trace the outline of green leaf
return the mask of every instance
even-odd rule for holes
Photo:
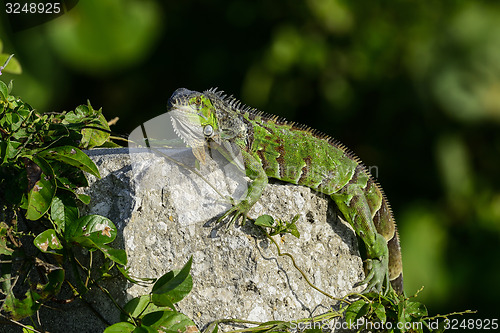
[[[288,232],[297,238],[300,238],[300,232],[298,230],[296,225],[294,221],[291,223],[287,224],[286,229],[287,233]]]
[[[88,195],[84,194],[76,193],[77,198],[83,203],[86,205],[88,205],[90,203],[91,199],[92,198]]]
[[[10,291],[4,301],[2,308],[2,310],[8,313],[10,318],[14,320],[19,320],[32,315],[38,311],[42,303],[41,301],[50,298],[54,295],[59,293],[65,276],[64,270],[56,266],[44,263],[40,260],[36,259],[37,263],[37,266],[46,266],[45,268],[52,270],[46,275],[48,282],[44,285],[39,284],[36,286],[36,290],[32,289],[28,290],[25,294],[25,297],[21,300],[15,297],[15,295]]]
[[[345,312],[345,320],[349,327],[351,325],[356,325],[357,319],[361,317],[360,313],[363,308],[366,304],[364,300],[359,300],[354,302],[349,305]]]
[[[86,114],[79,108],[81,107],[76,107],[75,111],[71,111],[65,114],[63,122],[63,124],[74,124],[83,122],[86,117]]]
[[[108,219],[99,215],[89,215],[81,217],[70,224],[66,223],[65,228],[65,238],[68,242],[79,245],[88,249],[98,249],[108,258],[121,265],[126,265],[127,261],[126,251],[112,248],[103,244],[111,243],[115,239],[117,232],[115,225]]]
[[[141,324],[144,326],[149,326],[156,329],[164,331],[172,331],[180,333],[185,332],[193,333],[199,331],[194,322],[189,318],[183,314],[175,311],[158,311],[147,314],[143,319]]]
[[[255,220],[254,224],[263,227],[271,227],[273,226],[275,222],[273,217],[269,215],[261,215]]]
[[[8,247],[7,238],[7,234],[9,231],[10,227],[4,222],[0,222],[0,255],[7,255],[11,256],[14,251],[14,250]]]
[[[5,237],[0,237],[0,255],[5,255],[9,256],[13,254],[14,250],[8,247],[7,241],[6,241]]]
[[[168,330],[164,331],[162,330],[160,331],[154,328],[147,326],[141,325],[140,327],[136,327],[133,332],[134,333],[155,333],[162,332],[175,333]]]
[[[106,257],[119,264],[124,266],[127,265],[127,255],[125,250],[112,248],[108,246],[104,245],[97,245],[97,247]]]
[[[98,178],[100,178],[99,172],[96,166],[92,160],[84,153],[76,147],[68,146],[62,146],[60,147],[52,147],[41,152],[38,155],[43,157],[49,159],[57,160],[67,164],[75,166],[83,171],[90,173]]]
[[[88,101],[88,108],[97,120],[90,124],[93,127],[97,127],[95,128],[84,128],[81,132],[82,134],[81,146],[87,149],[102,145],[109,139],[110,135],[110,129],[108,124],[105,118],[100,111],[95,111]],[[103,128],[102,130],[96,129],[97,128]]]
[[[18,149],[21,144],[21,143],[14,141],[7,140],[5,141],[1,141],[0,144],[0,164],[2,164],[6,162],[10,159],[14,159],[17,154],[19,153]]]
[[[103,145],[108,139],[110,135],[107,131],[100,130],[93,128],[84,128],[82,131],[82,136],[83,134],[81,145],[87,149],[90,149],[94,147]]]
[[[192,263],[192,255],[187,263],[183,267],[177,275],[172,271],[169,272],[162,276],[154,285],[152,289],[152,294],[160,294],[167,293],[175,289],[183,283],[190,275],[190,271]]]
[[[405,307],[404,302],[400,302],[398,305],[398,323],[404,327],[408,320],[407,319],[409,316],[406,315]]]
[[[53,270],[47,274],[48,283],[44,285],[38,285],[38,290],[42,289],[40,295],[42,299],[47,299],[59,293],[64,280],[65,275],[65,271],[61,268],[53,269]]]
[[[2,310],[8,313],[10,319],[16,320],[20,320],[36,313],[40,307],[42,305],[36,301],[40,299],[39,294],[31,290],[28,290],[25,295],[25,298],[21,300],[16,298],[12,292],[9,293],[4,300]]]
[[[60,198],[56,196],[52,201],[51,208],[51,213],[50,213],[52,221],[53,221],[57,228],[58,232],[62,233],[64,232],[65,222],[66,221],[65,206],[61,199]]]
[[[93,109],[91,106],[89,108],[90,103],[88,101],[87,105],[79,105],[75,110],[75,114],[77,114],[81,116],[87,117],[91,118],[90,117],[94,116],[95,111]]]
[[[2,81],[0,81],[0,97],[4,100],[6,101],[8,96],[9,96],[8,89],[7,85]]]
[[[149,313],[166,310],[170,310],[170,308],[157,306],[151,302],[151,295],[144,295],[139,297],[134,298],[127,303],[124,307],[124,310],[128,313],[133,317],[137,318],[142,317]],[[120,321],[130,321],[130,317],[122,313],[121,312],[120,317]]]
[[[70,165],[58,163],[57,165],[53,165],[54,171],[58,176],[57,179],[57,184],[58,188],[72,192],[76,197],[77,195],[75,189],[88,186],[88,182],[83,171]]]
[[[385,307],[381,304],[376,302],[372,304],[372,308],[375,314],[380,320],[383,323],[385,323],[387,319],[386,318]]]
[[[10,141],[0,141],[0,165],[2,165],[7,162],[8,158],[8,154],[11,146]]]
[[[219,328],[218,325],[217,321],[213,321],[215,322],[210,323],[208,327],[206,328],[204,332],[211,333],[218,333]]]
[[[407,301],[405,310],[408,316],[410,316],[420,318],[428,315],[427,309],[426,308],[423,304],[419,302],[415,302]]]
[[[98,215],[88,215],[79,218],[70,224],[66,224],[66,232],[65,236],[68,241],[75,241],[76,238],[85,238],[90,240],[96,244],[106,244],[111,242],[116,238],[117,230],[112,221],[105,217]]]
[[[71,239],[71,242],[79,245],[88,249],[97,249],[101,251],[106,257],[115,262],[121,265],[127,265],[127,258],[126,251],[119,249],[115,249],[109,246],[93,242],[90,238],[82,236],[83,237],[76,237]]]
[[[117,323],[107,327],[103,332],[104,333],[132,333],[136,327],[132,324],[128,322],[120,322],[118,323]]]
[[[152,300],[155,305],[162,306],[166,306],[172,309],[175,309],[173,304],[178,302],[188,295],[192,289],[193,285],[192,276],[189,274],[184,281],[173,289],[167,292],[161,293],[152,293]],[[179,271],[171,271],[164,275],[157,281],[160,285],[163,283],[162,279],[165,279],[165,281],[175,278],[175,274],[179,274]]]
[[[168,296],[168,293],[164,293],[164,294],[155,295],[155,294],[152,295],[152,299],[153,303],[154,304],[161,307],[166,307],[170,309],[175,310],[175,306]]]
[[[142,295],[142,296],[131,299],[123,308],[130,316],[134,317],[138,317],[148,306],[149,309],[148,305],[153,306],[155,305],[150,303],[150,296],[148,295]],[[130,320],[129,316],[126,315],[122,312],[120,315],[120,320],[122,321],[126,321]],[[153,311],[148,311],[151,312]]]
[[[28,194],[28,204],[26,217],[31,220],[36,220],[43,216],[48,210],[55,195],[57,187],[54,172],[49,164],[41,157],[34,156],[32,161],[41,168],[42,172],[40,177]]]
[[[57,228],[57,233],[64,233],[66,224],[70,224],[75,223],[74,221],[78,220],[79,216],[79,212],[75,202],[70,198],[66,196],[55,196],[52,202],[51,207],[51,219],[55,224]]]
[[[34,240],[34,245],[44,253],[50,253],[58,255],[62,255],[63,246],[58,238],[55,229],[48,229],[38,235]]]

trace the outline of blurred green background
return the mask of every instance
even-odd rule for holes
[[[14,53],[24,69],[21,75],[3,74],[2,81],[14,80],[14,92],[41,112],[71,110],[89,99],[94,107],[103,107],[106,118],[121,117],[113,131],[126,135],[141,123],[165,112],[167,99],[177,87],[197,90],[218,87],[240,98],[248,105],[312,126],[340,140],[358,154],[367,165],[377,167],[379,180],[389,198],[399,224],[402,241],[406,291],[408,295],[425,286],[419,297],[433,314],[471,309],[480,311],[471,318],[499,318],[500,272],[500,1],[385,1],[299,0],[267,1],[243,0],[224,1],[84,0],[61,17],[28,29],[22,29],[24,23],[2,12],[0,32],[4,53]]]

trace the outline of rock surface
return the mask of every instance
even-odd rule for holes
[[[125,149],[98,149],[87,152],[99,168],[102,178],[98,180],[89,175],[90,187],[83,191],[93,198],[84,213],[100,214],[111,219],[119,229],[119,236],[112,245],[126,249],[128,255],[129,271],[132,276],[155,278],[173,269],[180,269],[189,258],[193,256],[192,274],[194,286],[192,292],[178,304],[178,310],[193,319],[201,330],[214,319],[237,318],[258,321],[300,319],[325,312],[336,303],[310,287],[288,257],[279,255],[275,247],[250,221],[243,226],[232,226],[227,230],[218,226],[216,220],[230,207],[201,177],[161,156],[145,150],[129,151]],[[289,222],[295,214],[300,214],[297,226],[300,233],[300,240],[290,235],[273,237],[283,251],[293,255],[297,265],[315,286],[338,298],[353,291],[352,286],[364,277],[355,234],[349,225],[336,217],[334,204],[328,197],[314,192],[305,187],[276,183],[268,185],[260,201],[253,208],[249,216],[255,218],[265,213]],[[225,166],[202,165],[199,172],[223,195],[244,192],[246,181]],[[110,288],[120,302],[149,292],[147,288],[125,282],[115,283]],[[92,300],[93,305],[109,322],[117,322],[119,313],[100,295],[97,300]],[[80,333],[86,330],[81,321],[92,316],[74,305],[75,310],[64,308],[71,321],[77,321]],[[175,158],[188,166],[195,166],[193,154],[179,151]],[[51,332],[73,331],[65,314]],[[106,327],[93,319],[88,324],[96,333]]]

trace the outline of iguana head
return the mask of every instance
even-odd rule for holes
[[[217,131],[218,126],[215,114],[215,109],[210,99],[205,94],[183,88],[175,90],[168,102],[167,110],[171,113],[174,129],[181,138],[190,146],[200,140],[204,142],[206,137]]]
[[[246,127],[241,118],[241,114],[239,110],[240,103],[231,97],[226,97],[222,91],[217,91],[213,88],[202,93],[189,90],[184,88],[180,88],[175,91],[168,101],[168,109],[172,122],[176,134],[184,140],[186,144],[192,148],[193,152],[197,159],[204,163],[205,159],[205,153],[204,149],[207,143],[212,141],[225,147],[226,149],[231,150],[230,146],[234,146],[235,140],[242,139],[246,134]]]
[[[189,90],[184,88],[180,88],[175,91],[168,101],[167,109],[171,117],[173,128],[176,133],[188,146],[192,148],[194,154],[197,159],[204,163],[205,161],[205,146],[208,139],[211,139],[218,143],[220,140],[218,133],[219,128],[214,107],[210,98],[203,93]]]

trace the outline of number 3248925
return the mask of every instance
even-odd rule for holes
[[[49,3],[22,3],[12,2],[14,3],[7,2],[5,5],[5,9],[7,14],[57,14],[61,12],[61,3],[57,2]]]

